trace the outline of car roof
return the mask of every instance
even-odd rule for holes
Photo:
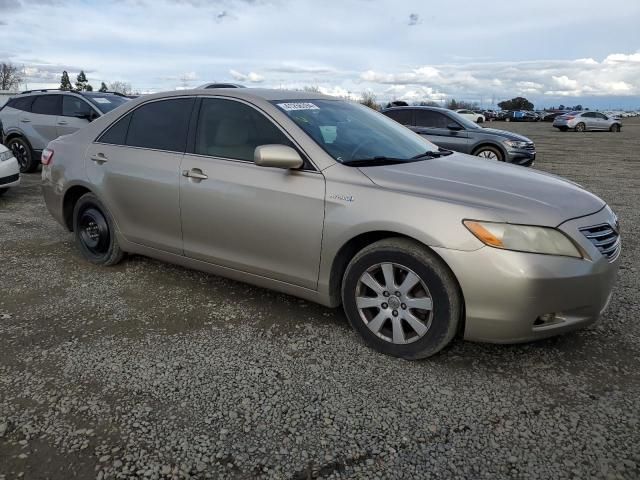
[[[382,109],[382,112],[394,110],[413,109],[428,110],[432,111],[447,112],[453,112],[452,110],[440,107],[424,106],[417,105],[415,106],[407,106],[391,107]]]
[[[186,95],[221,96],[228,96],[236,98],[251,100],[265,100],[269,101],[288,100],[318,100],[322,99],[329,100],[340,100],[338,98],[313,92],[274,89],[252,88],[217,88],[213,89],[199,89],[181,90],[162,92],[146,95],[139,97],[146,100],[185,96]]]

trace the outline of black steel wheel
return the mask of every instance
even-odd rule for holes
[[[19,165],[21,173],[30,173],[35,171],[38,167],[40,163],[39,159],[34,158],[34,154],[28,142],[24,139],[20,137],[14,137],[8,141],[6,146],[11,150]]]
[[[120,262],[124,256],[124,252],[120,248],[115,235],[114,223],[106,209],[93,193],[87,193],[80,198],[75,205],[73,219],[73,228],[77,245],[84,257],[92,263],[106,266],[113,265]]]

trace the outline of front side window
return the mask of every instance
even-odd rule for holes
[[[37,96],[33,103],[32,108],[32,112],[36,114],[53,115],[61,115],[61,95],[41,95]]]
[[[152,102],[141,106],[134,111],[131,118],[126,139],[126,145],[138,147],[179,152],[184,152],[186,148],[187,133],[189,120],[195,98],[177,98]]]
[[[357,162],[359,160],[376,160],[391,159],[396,162],[415,161],[415,157],[423,155],[426,151],[437,152],[438,148],[395,121],[363,105],[339,100],[312,99],[310,100],[280,100],[271,102],[293,121],[322,148],[337,161],[343,163]],[[329,139],[324,133],[330,129],[333,133]]]
[[[69,95],[63,95],[62,111],[62,115],[64,116],[82,118],[91,118],[95,113],[89,104],[81,98]]]
[[[195,147],[195,154],[249,161],[253,161],[255,148],[262,145],[273,144],[279,144],[293,147],[293,145],[285,135],[265,116],[246,104],[232,100],[214,98],[202,99],[198,122]],[[324,130],[324,138],[331,138],[332,134],[331,130]]]

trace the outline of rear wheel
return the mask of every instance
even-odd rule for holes
[[[618,124],[613,124],[612,126],[611,124],[610,131],[613,132],[620,132],[621,130],[620,125]]]
[[[0,188],[0,197],[4,195],[8,190],[8,188]]]
[[[400,238],[390,238],[375,243],[365,248],[356,255],[349,264],[344,275],[342,285],[342,297],[344,309],[351,326],[359,333],[368,345],[379,352],[407,359],[417,359],[429,357],[444,348],[453,338],[457,330],[462,310],[462,300],[455,278],[445,264],[426,248],[411,240]]]
[[[8,141],[6,146],[11,150],[19,165],[21,173],[30,173],[35,171],[38,167],[40,163],[39,159],[35,159],[33,151],[27,141],[21,137],[14,137]]]
[[[504,156],[502,152],[498,148],[489,146],[483,146],[474,152],[474,155],[484,158],[492,160],[500,161],[504,161]]]
[[[478,117],[477,119],[477,123],[483,123],[483,121],[484,121],[482,117]]]
[[[578,132],[585,132],[586,130],[586,126],[584,123],[580,122],[575,127],[575,131]]]
[[[98,265],[109,266],[119,263],[125,255],[120,248],[115,235],[114,223],[110,215],[95,195],[91,193],[87,193],[78,200],[74,208],[73,219],[73,226],[76,243],[84,257],[90,262]]]

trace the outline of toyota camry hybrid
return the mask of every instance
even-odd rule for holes
[[[505,343],[529,341],[570,331],[594,323],[609,303],[621,252],[618,219],[604,201],[574,183],[552,175],[443,150],[393,120],[365,106],[309,92],[236,88],[182,91],[143,96],[118,107],[77,132],[52,141],[42,154],[44,195],[49,212],[75,236],[77,246],[89,262],[112,266],[129,253],[141,254],[298,296],[331,307],[342,305],[351,325],[371,347],[388,354],[409,359],[425,358],[441,350],[458,334],[468,340]]]

